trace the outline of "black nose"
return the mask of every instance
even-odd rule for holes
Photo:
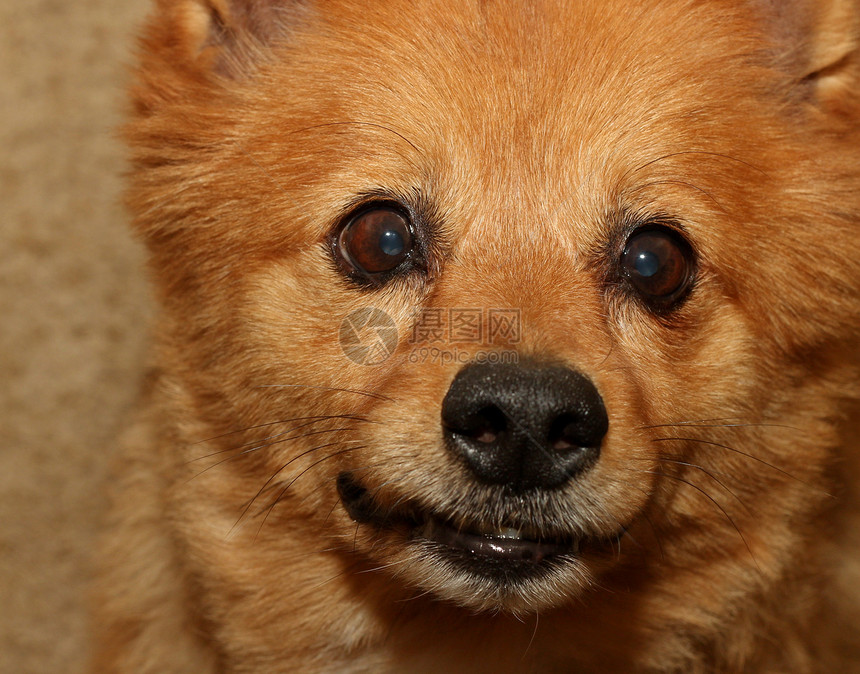
[[[608,429],[608,419],[602,399],[594,385],[584,376],[566,367],[505,364],[472,364],[463,368],[454,379],[442,404],[442,425],[449,449],[464,460],[478,479],[486,483],[506,485],[518,491],[559,486],[592,465],[599,455],[601,442]]]

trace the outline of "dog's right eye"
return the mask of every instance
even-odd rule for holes
[[[378,206],[363,210],[352,217],[340,231],[335,240],[335,250],[341,262],[349,272],[368,278],[394,271],[409,259],[413,248],[413,238],[410,222],[406,215],[396,208],[385,206]]]
[[[655,309],[666,309],[680,300],[690,288],[693,280],[695,267],[692,249],[679,233],[668,227],[654,226],[646,226],[634,231],[628,239],[621,257],[622,274],[642,299]]]

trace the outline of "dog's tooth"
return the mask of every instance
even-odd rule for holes
[[[515,529],[510,527],[500,527],[487,522],[480,522],[475,522],[463,527],[462,531],[488,537],[499,538],[520,538],[519,532]]]
[[[518,539],[522,538],[521,534],[517,529],[510,527],[506,527],[501,529],[494,533],[494,535],[500,538]]]

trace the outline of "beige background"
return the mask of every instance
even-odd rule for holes
[[[124,89],[134,44],[131,35],[148,10],[148,0],[0,0],[0,459],[0,673],[83,672],[87,649],[86,599],[93,539],[102,503],[100,489],[113,440],[134,398],[145,355],[147,317],[150,313],[140,247],[129,236],[120,198],[124,151],[115,134],[124,104]]]

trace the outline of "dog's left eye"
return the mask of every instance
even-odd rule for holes
[[[364,210],[352,217],[342,229],[336,239],[338,253],[349,269],[364,276],[372,276],[394,270],[408,258],[413,247],[413,239],[409,219],[398,210],[394,208],[380,206]]]
[[[621,257],[622,274],[642,298],[652,305],[664,307],[680,299],[689,288],[693,277],[694,263],[690,245],[675,231],[666,227],[646,227],[634,231],[627,241]]]

